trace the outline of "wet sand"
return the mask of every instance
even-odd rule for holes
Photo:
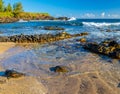
[[[0,42],[0,50],[1,48],[0,53],[1,55],[3,53],[12,47],[15,46],[15,43],[11,42],[5,42],[7,43],[3,42]]]
[[[25,45],[21,46],[17,44],[17,46],[13,43],[3,43],[0,47],[0,49],[5,48],[4,52],[2,49],[1,55],[6,55],[6,58],[2,58],[3,60],[1,60],[2,64],[1,64],[0,69],[1,73],[5,71],[6,68],[12,68],[16,67],[16,68],[20,69],[20,67],[24,67],[20,70],[26,72],[27,76],[20,78],[15,79],[11,78],[12,79],[7,79],[6,77],[0,76],[0,94],[120,94],[120,89],[119,85],[120,81],[120,73],[119,60],[113,59],[107,59],[106,57],[106,60],[101,59],[101,57],[97,55],[92,53],[88,53],[87,55],[81,57],[69,60],[65,60],[62,58],[58,60],[60,62],[55,62],[57,61],[53,59],[53,60],[45,58],[41,58],[45,63],[46,64],[41,63],[41,61],[37,60],[32,61],[32,59],[36,59],[35,58],[30,45],[28,46]],[[57,73],[50,71],[50,67],[56,66],[57,65],[64,65],[66,66],[71,70],[67,73]],[[7,67],[9,66],[3,66],[1,65],[7,62],[13,64],[10,62],[12,55],[19,56],[19,53],[21,57],[17,58],[16,56],[16,58],[20,61],[16,63],[23,62],[19,64],[18,65],[14,63],[14,65]],[[37,47],[39,48],[37,45],[31,46],[33,47]],[[9,55],[12,51],[13,53],[14,54],[10,55]],[[45,62],[52,62],[52,64],[47,63]],[[24,61],[24,59],[26,59],[29,61]],[[25,53],[27,49],[27,54],[24,54]],[[27,57],[22,58],[24,55]],[[30,63],[33,67],[31,68]],[[7,58],[9,60],[5,61]],[[33,53],[28,53],[28,52],[32,52]],[[17,61],[13,61],[11,62],[15,62]],[[28,55],[31,54],[33,55]]]
[[[0,94],[46,94],[47,90],[36,78],[28,76],[29,77],[24,77],[16,79],[12,79],[11,77],[11,79],[7,79],[7,77],[2,76],[5,71],[5,69],[3,69],[0,65]],[[0,54],[2,54],[6,52],[8,50],[18,44],[12,43],[0,43],[1,44],[0,47],[1,51],[0,49]]]

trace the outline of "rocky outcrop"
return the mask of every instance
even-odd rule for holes
[[[66,30],[64,28],[56,26],[46,26],[45,25],[44,30]]]
[[[8,42],[23,43],[45,43],[57,41],[67,39],[69,38],[81,36],[81,34],[79,34],[76,36],[77,35],[72,35],[66,32],[62,32],[60,33],[55,34],[57,35],[47,34],[42,34],[38,35],[40,34],[34,35],[25,35],[21,34],[21,35],[7,36],[0,36],[0,42]]]
[[[87,41],[86,38],[82,38],[76,41],[81,42],[83,43]]]
[[[115,58],[120,59],[120,43],[119,45],[116,41],[112,40],[104,40],[104,41],[98,44],[99,43],[88,43],[84,45],[84,48],[88,50],[99,54],[99,53],[102,54],[109,56],[113,58]]]
[[[65,21],[70,19],[67,17],[59,17],[55,19],[58,20],[65,20]]]
[[[74,34],[75,37],[80,36],[86,36],[90,34],[87,32],[83,32],[79,34]]]
[[[14,18],[0,18],[0,23],[10,23],[18,21],[20,19]]]

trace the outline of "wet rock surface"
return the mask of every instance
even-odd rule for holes
[[[81,36],[81,33],[76,35],[77,34],[73,35],[72,35],[66,32],[62,32],[60,33],[55,34],[57,35],[47,34],[42,34],[38,35],[40,34],[32,35],[25,35],[21,34],[21,35],[7,36],[0,36],[0,42],[9,42],[24,43],[45,43],[57,41],[70,38],[75,37]]]
[[[92,52],[98,53],[99,54],[103,54],[111,57],[114,58],[120,59],[120,44],[115,41],[116,40],[107,39],[102,42],[98,44],[99,43],[93,43],[95,42],[90,43],[86,43],[84,46],[84,48]]]
[[[90,34],[87,32],[83,32],[79,34],[74,34],[75,37],[80,36],[86,36]]]
[[[65,66],[54,66],[56,67],[51,67],[50,70],[56,72],[60,73],[60,72],[64,73],[69,72],[68,68]]]
[[[83,43],[87,41],[86,38],[82,38],[78,40],[76,40]]]
[[[120,82],[117,87],[120,88]]]
[[[25,76],[25,74],[20,72],[18,72],[14,70],[6,70],[5,72],[5,76],[8,78],[17,78]]]

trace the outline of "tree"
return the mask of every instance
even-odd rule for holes
[[[13,11],[19,13],[19,12],[23,12],[23,7],[21,3],[22,2],[17,2],[19,3],[15,3],[13,6]]]
[[[3,12],[4,10],[4,4],[3,0],[0,0],[0,12]]]
[[[12,7],[10,3],[9,3],[5,9],[4,11],[7,12],[12,12]]]

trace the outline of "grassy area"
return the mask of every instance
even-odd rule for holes
[[[10,22],[12,22],[11,19],[20,20],[18,19],[29,20],[42,20],[49,19],[51,16],[47,13],[38,13],[24,12],[0,12],[0,18],[2,22],[6,22],[6,18],[8,20],[10,20]],[[9,21],[8,21],[8,22],[9,22]]]
[[[38,20],[48,18],[46,17],[50,17],[51,16],[47,13],[36,13],[26,12],[22,12],[20,13],[16,14],[18,15],[14,14],[14,15],[17,19],[18,18],[29,20],[30,18],[30,20],[34,19]]]
[[[6,17],[10,18],[15,16],[14,15],[12,12],[0,12],[0,18],[8,18]]]

